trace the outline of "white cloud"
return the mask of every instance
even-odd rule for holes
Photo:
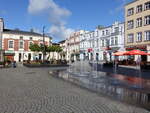
[[[120,5],[119,5],[115,8],[109,11],[111,12],[108,13],[112,14],[112,15],[121,11],[123,12],[125,4],[130,0],[117,0],[115,1],[120,2]]]
[[[60,26],[55,25],[51,26],[51,28],[49,30],[50,34],[55,37],[64,39],[68,37],[69,37],[69,36],[73,31],[74,33],[74,30],[70,28],[67,28],[63,25]]]
[[[68,9],[64,8],[61,7],[52,0],[29,0],[28,12],[31,14],[36,15],[43,13],[46,13],[48,16],[49,21],[52,25],[50,29],[50,34],[51,32],[53,36],[59,36],[59,38],[67,38],[68,32],[73,30],[69,28],[66,28],[65,25],[67,24],[66,19],[68,17],[72,14],[71,13]]]

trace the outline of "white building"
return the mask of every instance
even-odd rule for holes
[[[63,51],[61,52],[60,56],[62,60],[67,60],[67,42],[68,41],[64,40],[59,42],[59,46],[61,47]]]
[[[108,27],[104,27],[100,26],[95,29],[95,31],[89,32],[84,32],[84,33],[80,35],[80,57],[81,59],[94,60],[107,60],[109,61],[114,59],[114,57],[112,57],[112,53],[113,53],[120,50],[124,50],[124,23],[115,22],[114,24]]]
[[[112,54],[117,51],[121,51],[125,50],[124,45],[124,35],[125,31],[124,27],[124,23],[115,22],[114,24],[108,27],[104,28],[100,30],[100,41],[101,39],[100,50],[101,60],[107,60],[109,61],[114,59],[113,55]],[[122,58],[121,56],[120,58]]]

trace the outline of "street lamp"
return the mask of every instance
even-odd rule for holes
[[[43,44],[44,50],[42,51],[43,53],[43,62],[44,64],[45,56],[45,50],[46,52],[45,47],[45,26],[43,26]]]

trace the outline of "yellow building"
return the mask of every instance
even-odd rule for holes
[[[127,50],[138,49],[143,50],[147,52],[150,52],[150,0],[135,0],[132,2],[128,3],[125,7],[125,45]],[[144,56],[143,55],[143,60],[146,60],[150,61],[150,57]]]

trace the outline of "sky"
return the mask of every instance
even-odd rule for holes
[[[108,26],[114,23],[115,21],[124,22],[124,5],[127,3],[133,1],[131,0],[0,0],[0,17],[4,19],[5,23],[5,28],[14,29],[18,28],[21,30],[30,31],[28,30],[33,29],[37,32],[40,32],[41,34],[43,26],[45,26],[45,33],[53,37],[53,42],[57,42],[62,40],[68,37],[72,32],[80,30],[80,29],[85,30],[92,31],[99,25]]]

